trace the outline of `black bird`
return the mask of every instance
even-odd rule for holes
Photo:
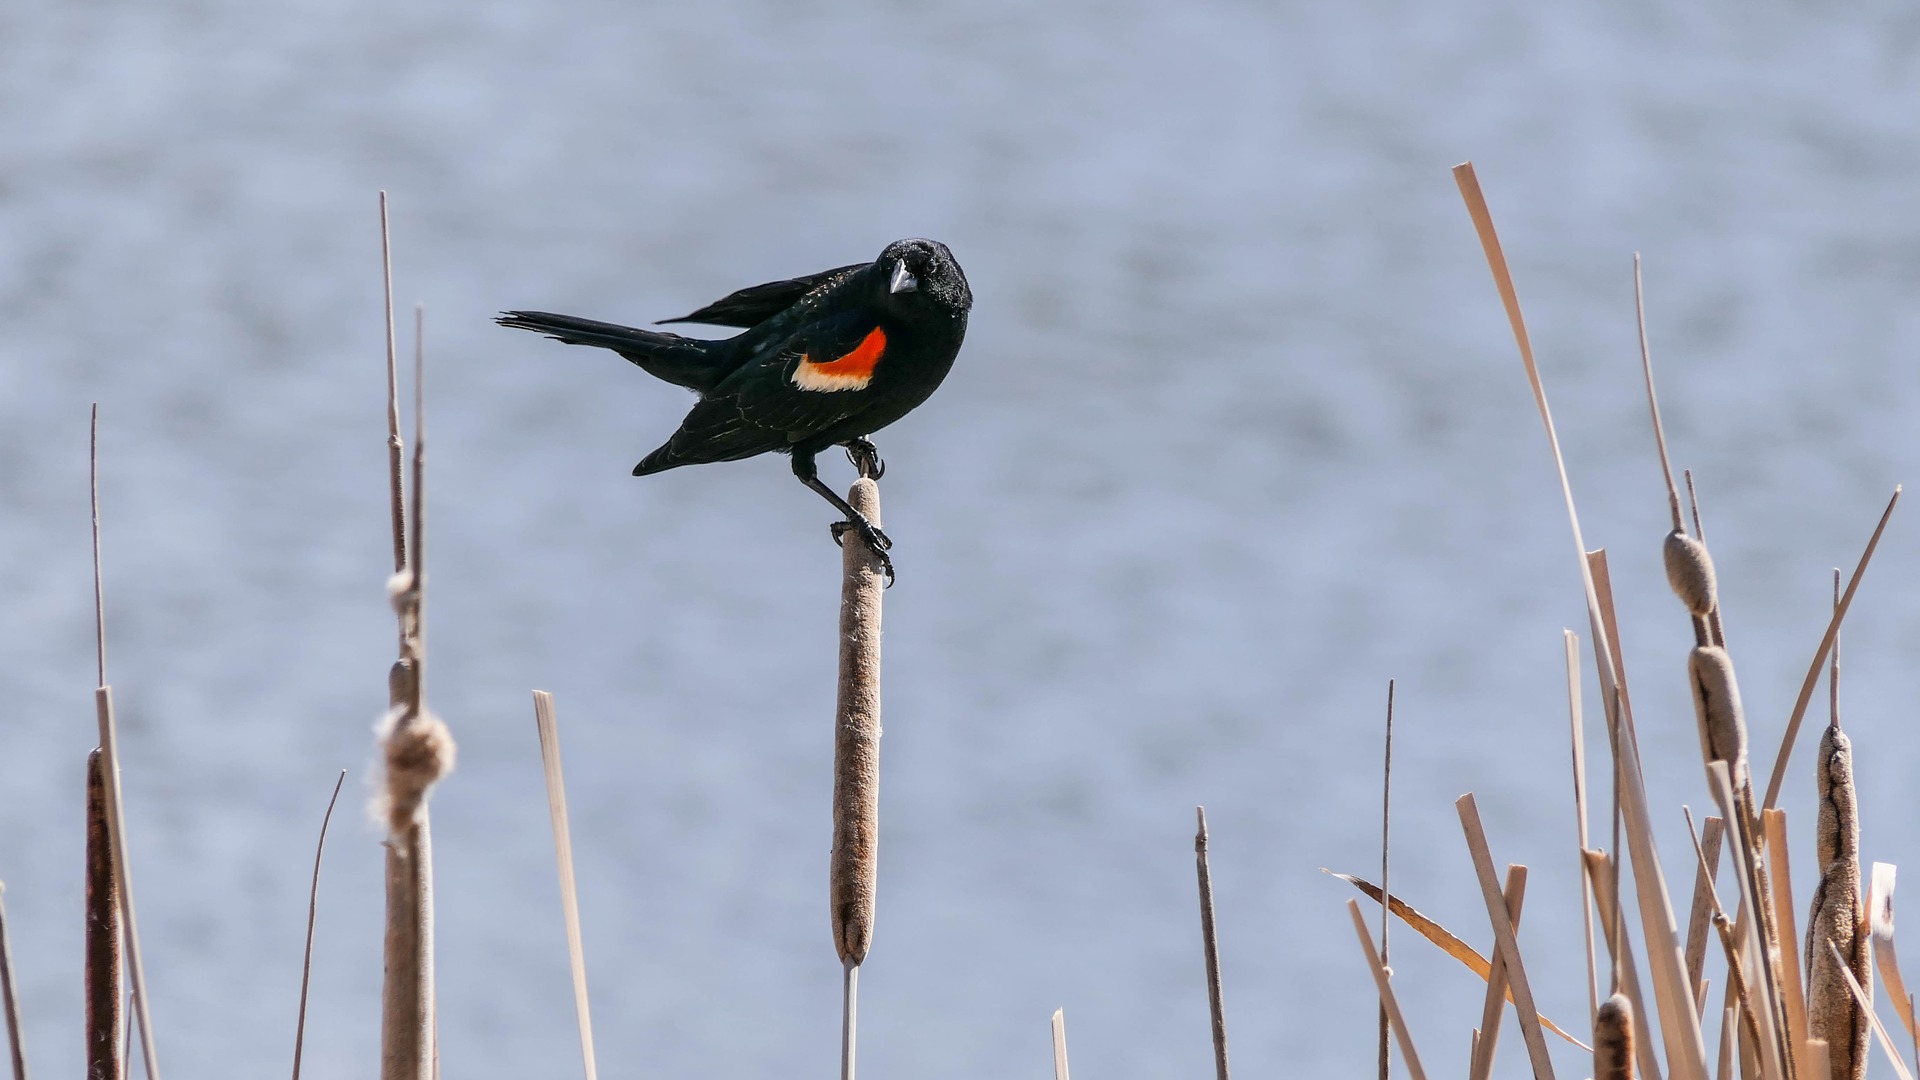
[[[947,375],[962,344],[972,297],[964,274],[946,246],[924,238],[894,241],[870,264],[857,264],[746,288],[681,318],[664,320],[746,328],[728,339],[708,340],[542,312],[512,310],[496,320],[500,325],[538,331],[563,342],[609,348],[661,380],[695,390],[701,398],[666,443],[646,456],[632,471],[637,477],[685,465],[742,459],[771,451],[791,454],[793,474],[847,516],[833,530],[836,540],[852,527],[879,557],[891,582],[890,538],[817,478],[816,455],[832,445],[844,446],[854,463],[877,477],[885,467],[867,436],[900,418],[927,399]]]

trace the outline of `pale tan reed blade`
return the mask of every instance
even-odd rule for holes
[[[1615,991],[1625,993],[1634,1006],[1635,1021],[1642,1026],[1642,1037],[1635,1040],[1635,1050],[1643,1080],[1657,1080],[1661,1076],[1656,1046],[1645,1026],[1648,1014],[1631,943],[1619,922],[1620,914],[1614,903],[1619,894],[1615,863],[1604,851],[1584,850],[1582,856],[1610,956],[1617,959],[1619,979]]]
[[[1381,866],[1381,887],[1383,892],[1390,893],[1391,784],[1395,681],[1391,678],[1388,683],[1383,760]],[[1391,1067],[1390,1024],[1383,1004],[1377,1012],[1377,1080],[1389,1080]],[[1389,910],[1384,905],[1381,912],[1380,947],[1382,963],[1390,965],[1389,933],[1391,921]]]
[[[830,903],[835,947],[842,962],[857,965],[865,959],[872,940],[877,866],[881,720],[881,654],[884,577],[879,557],[867,548],[856,529],[847,531],[844,544],[833,802],[834,825],[830,871]],[[881,522],[879,489],[875,481],[863,475],[849,490],[849,504],[877,525]]]
[[[1350,915],[1366,959],[1375,980],[1381,1001],[1387,1008],[1391,1025],[1407,1071],[1412,1080],[1426,1080],[1426,1076],[1392,988],[1390,974],[1377,953],[1357,901],[1349,899],[1348,904]]]
[[[1828,1041],[1838,1080],[1865,1075],[1867,1017],[1861,1014],[1841,978],[1871,987],[1870,924],[1861,880],[1858,804],[1854,786],[1850,740],[1837,725],[1829,725],[1822,734],[1817,761],[1818,812],[1816,857],[1821,873],[1813,895],[1807,935],[1808,999],[1808,1030],[1811,1037]],[[1828,945],[1837,948],[1833,955],[1845,957],[1843,970],[1828,962]]]
[[[1705,1050],[1686,980],[1675,923],[1655,845],[1636,743],[1623,709],[1624,680],[1617,678],[1610,635],[1601,628],[1598,602],[1566,470],[1532,348],[1503,251],[1471,162],[1456,166],[1453,172],[1486,256],[1504,306],[1547,437],[1557,473],[1581,570],[1595,653],[1600,660],[1602,697],[1611,729],[1618,733],[1623,810],[1655,991],[1668,1060],[1676,1080],[1705,1080],[1707,1066]]]
[[[1808,1020],[1805,994],[1800,967],[1801,954],[1795,928],[1795,911],[1792,894],[1785,811],[1769,808],[1762,815],[1770,873],[1770,895],[1775,908],[1775,924],[1780,935],[1775,977],[1782,991],[1789,1047],[1798,1055],[1794,1073],[1796,1078],[1813,1077],[1805,1051],[1808,1041]]]
[[[1550,1080],[1554,1075],[1538,1014],[1505,901],[1494,873],[1494,865],[1473,795],[1467,792],[1456,803],[1470,853],[1493,928],[1497,947],[1506,962],[1508,977],[1512,985],[1516,1013],[1535,1076],[1541,1080]]]
[[[1572,630],[1563,629],[1565,650],[1571,736],[1573,783],[1579,847],[1583,852],[1590,845],[1586,785],[1586,766],[1581,687],[1578,665],[1579,642]],[[1587,986],[1590,1022],[1597,1016],[1599,1001],[1597,989],[1598,971],[1593,919],[1593,898],[1590,878],[1584,871],[1584,860],[1581,868],[1582,908],[1587,967]]]
[[[325,812],[316,847],[316,852],[310,887],[310,897],[303,957],[301,987],[297,1017],[292,1080],[299,1080],[301,1072],[317,913],[317,893],[326,838],[331,818],[346,776],[346,770],[342,770],[337,780]]]
[[[1738,1021],[1735,1007],[1729,1005],[1723,1011],[1718,1063],[1715,1075],[1718,1080],[1732,1080],[1734,1050]]]
[[[1710,816],[1703,821],[1700,839],[1703,852],[1700,866],[1697,870],[1689,923],[1685,957],[1689,982],[1693,989],[1697,1013],[1704,1010],[1706,998],[1705,983],[1702,978],[1707,941],[1706,933],[1710,917],[1709,889],[1716,879],[1722,842],[1725,830],[1725,818]]]
[[[1063,1009],[1056,1009],[1051,1019],[1051,1033],[1055,1080],[1069,1080],[1069,1066],[1067,1050]]]
[[[121,1053],[122,985],[121,928],[118,891],[113,872],[103,753],[97,748],[88,753],[86,783],[86,809],[85,960],[83,977],[84,1023],[88,1080],[117,1080],[123,1075],[124,1059]]]
[[[1870,929],[1875,961],[1882,982],[1911,1038],[1920,1039],[1920,1025],[1916,1025],[1912,999],[1905,988],[1895,947],[1893,902],[1896,880],[1895,864],[1874,862],[1871,870]]]
[[[1670,462],[1652,371],[1645,308],[1640,254],[1635,252],[1633,262],[1635,304],[1644,379],[1658,455],[1668,495],[1674,532],[1684,532],[1679,496]]]
[[[1632,1004],[1624,994],[1614,993],[1602,1007],[1596,1019],[1593,1080],[1635,1080],[1634,1066],[1635,1018]]]
[[[1786,727],[1762,804],[1766,809],[1775,806],[1785,779],[1785,774],[1800,726],[1820,675],[1848,609],[1900,496],[1901,488],[1897,486],[1875,528],[1849,581],[1839,604],[1836,608],[1803,682]]]
[[[390,504],[395,573],[405,570],[408,564],[408,555],[404,469],[404,445],[401,436],[398,391],[397,349],[391,250],[391,238],[387,192],[382,189],[379,193],[379,207],[386,339],[387,403]]]
[[[12,1080],[29,1080],[24,1047],[24,1037],[20,1027],[18,1000],[4,902],[5,883],[0,881],[0,1012],[4,1012],[8,1036]]]
[[[1842,974],[1859,1010],[1867,1019],[1873,1032],[1901,1080],[1915,1080],[1913,1073],[1906,1065],[1900,1052],[1873,1010],[1870,996],[1847,967],[1845,960],[1830,940],[1827,945],[1838,970]],[[1834,1067],[1836,1076],[1840,1065],[1837,1060]]]
[[[1484,981],[1491,977],[1491,965],[1489,960],[1443,926],[1403,901],[1399,896],[1389,897],[1389,907],[1392,915],[1465,966]],[[1322,872],[1352,885],[1375,903],[1381,902],[1382,893],[1378,886],[1355,876],[1335,873],[1323,867]],[[1591,1053],[1590,1046],[1542,1015],[1541,1022],[1546,1029],[1583,1052]],[[1510,985],[1504,1000],[1513,1001]]]
[[[1815,1078],[1824,1078],[1831,1075],[1832,1068],[1828,1043],[1822,1040],[1809,1040],[1806,1047],[1810,1071],[1808,1075]]]
[[[1772,967],[1768,942],[1759,918],[1742,918],[1739,925],[1746,935],[1742,946],[1748,959],[1744,974],[1745,992],[1751,995],[1749,1014],[1756,1025],[1763,1075],[1769,1078],[1786,1077],[1785,1046],[1777,1020],[1782,1015],[1773,980],[1768,976]],[[1733,859],[1743,909],[1748,912],[1760,911],[1756,871],[1747,845],[1741,841],[1726,845]],[[1715,761],[1708,764],[1710,787],[1723,812],[1731,819],[1740,811],[1726,761]]]
[[[544,773],[554,843],[583,1063],[586,1080],[597,1080],[597,1075],[572,846],[557,722],[551,693],[533,690],[537,733]]]
[[[1229,1080],[1227,1032],[1225,1025],[1219,954],[1208,853],[1209,840],[1204,807],[1196,807],[1197,823],[1195,847],[1204,959],[1207,978],[1212,1037],[1217,1080]]]
[[[1497,1048],[1497,1041],[1509,984],[1504,958],[1497,950],[1492,959],[1480,1027],[1477,1031],[1469,1071],[1469,1080],[1484,1080],[1490,1076]],[[1523,909],[1527,876],[1527,867],[1512,863],[1508,868],[1503,897],[1510,918],[1517,932]]]

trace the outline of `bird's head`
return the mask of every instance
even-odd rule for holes
[[[917,238],[895,241],[882,252],[874,267],[886,306],[904,313],[938,311],[962,315],[970,309],[972,297],[965,275],[947,247],[939,242]]]

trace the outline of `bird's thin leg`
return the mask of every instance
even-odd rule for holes
[[[882,530],[843,499],[839,494],[819,480],[813,454],[796,451],[793,456],[793,473],[808,487],[827,500],[845,515],[847,520],[833,523],[832,530],[836,543],[842,543],[843,534],[850,529],[857,530],[867,546],[879,559],[889,584],[894,579],[894,570],[887,552],[893,544]]]
[[[886,470],[886,466],[875,445],[866,437],[855,437],[843,443],[849,460],[863,477],[868,477],[877,481],[882,478]]]

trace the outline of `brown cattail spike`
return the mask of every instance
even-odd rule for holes
[[[1866,1015],[1853,996],[1834,954],[1836,949],[1864,990],[1871,994],[1867,910],[1861,885],[1858,806],[1852,771],[1850,739],[1835,725],[1824,732],[1818,755],[1817,787],[1819,795],[1816,856],[1822,872],[1813,896],[1807,938],[1809,1036],[1828,1043],[1833,1080],[1857,1080],[1865,1074],[1868,1047]]]
[[[122,999],[119,897],[117,881],[113,869],[103,755],[95,748],[88,756],[86,786],[86,832],[84,1012],[88,1080],[118,1080],[122,1072],[120,1057],[121,1003]]]
[[[1704,618],[1717,606],[1717,592],[1715,574],[1711,557],[1705,543],[1676,529],[1666,536],[1663,546],[1665,569],[1670,586],[1692,615]]]
[[[830,869],[830,904],[834,942],[840,959],[849,966],[863,962],[872,940],[877,866],[880,709],[880,636],[884,580],[879,556],[868,549],[856,531],[848,531],[844,541],[843,597],[840,618],[840,678],[836,716],[833,842]],[[849,503],[872,522],[880,523],[878,484],[863,475],[849,490]]]
[[[1634,1080],[1634,1011],[1630,1001],[1623,993],[1615,993],[1602,1004],[1596,1014],[1594,1033],[1594,1080]]]
[[[1704,757],[1709,762],[1726,761],[1736,793],[1747,790],[1750,782],[1747,749],[1747,731],[1732,663],[1728,653],[1718,646],[1701,646],[1691,651],[1688,664]]]

